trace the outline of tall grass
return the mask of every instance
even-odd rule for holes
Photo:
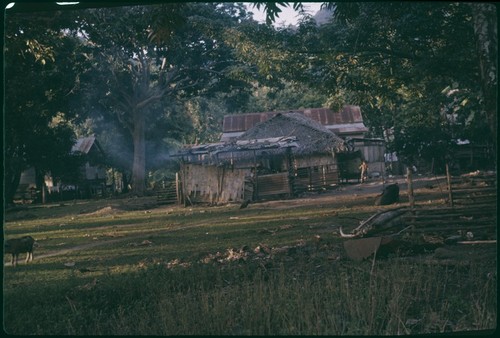
[[[39,242],[33,264],[4,267],[3,314],[5,332],[18,335],[280,335],[392,335],[494,329],[497,317],[497,284],[496,261],[454,266],[444,266],[404,261],[398,258],[380,258],[357,263],[345,258],[342,243],[334,234],[332,225],[354,226],[374,210],[374,206],[360,207],[357,199],[352,209],[341,200],[332,199],[332,204],[299,206],[282,211],[256,206],[241,211],[237,207],[193,208],[162,208],[97,215],[93,214],[108,204],[90,203],[48,208],[28,208],[35,217],[12,214],[3,226],[6,237],[32,234]],[[273,258],[253,252],[246,260],[230,260],[204,259],[229,248],[249,247],[251,251],[262,244],[273,248],[294,247],[285,253],[273,254]]]
[[[224,335],[386,335],[445,332],[496,328],[496,272],[486,273],[482,266],[450,267],[402,263],[396,260],[356,263],[342,261],[328,262],[311,259],[299,255],[292,260],[254,261],[226,263],[193,264],[189,267],[167,268],[163,265],[154,265],[140,271],[119,275],[109,274],[99,277],[96,283],[90,277],[83,286],[82,280],[70,277],[63,283],[30,286],[22,290],[22,297],[15,288],[4,294],[4,327],[9,334],[148,335]]]

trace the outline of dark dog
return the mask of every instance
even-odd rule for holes
[[[24,236],[24,237],[6,240],[4,244],[4,253],[12,253],[12,258],[11,262],[13,266],[16,266],[17,264],[19,254],[27,252],[26,263],[33,260],[33,251],[35,240],[30,236]]]
[[[386,186],[383,190],[382,194],[378,195],[375,201],[375,205],[388,205],[399,202],[399,187],[397,183],[393,184],[391,184]]]

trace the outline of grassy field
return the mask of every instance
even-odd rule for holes
[[[432,333],[495,329],[497,318],[497,280],[496,261],[481,260],[463,264],[447,265],[404,260],[396,254],[355,262],[348,259],[336,231],[338,226],[351,228],[381,208],[373,206],[373,195],[336,197],[251,204],[248,208],[240,210],[238,205],[203,207],[156,206],[152,198],[122,198],[29,207],[6,212],[3,235],[8,238],[31,234],[38,242],[33,263],[10,267],[10,257],[4,256],[3,303],[5,332],[18,335],[179,335],[183,334],[240,335],[382,335]],[[441,203],[440,196],[425,195],[419,203]]]

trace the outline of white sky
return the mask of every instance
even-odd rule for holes
[[[284,24],[286,26],[291,24],[293,25],[297,24],[298,20],[298,13],[293,10],[293,3],[288,3],[291,5],[285,8],[281,7],[282,11],[279,16],[276,20],[275,25],[280,26]],[[317,13],[320,9],[322,2],[302,2],[307,13],[313,15]],[[254,13],[254,19],[259,22],[265,22],[265,14],[263,11],[253,7],[252,3],[247,3],[248,10]]]
[[[296,25],[298,21],[298,13],[293,10],[293,3],[289,3],[289,6],[284,8],[280,6],[282,10],[275,22],[274,26],[279,26]],[[316,14],[320,9],[322,2],[302,2],[303,5],[306,12],[312,15]],[[249,11],[254,12],[254,19],[259,22],[265,22],[265,14],[263,11],[253,7],[252,2],[247,2],[246,4]],[[60,5],[65,5],[78,4],[78,2],[56,2]],[[10,8],[14,6],[14,2],[7,4],[6,9]]]

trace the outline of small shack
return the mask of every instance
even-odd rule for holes
[[[191,147],[173,156],[180,158],[181,165],[180,176],[183,203],[207,202],[212,204],[253,200],[271,199],[295,196],[306,191],[315,191],[328,189],[338,184],[339,176],[337,158],[336,154],[347,149],[344,141],[326,128],[300,113],[278,114],[257,124],[231,141]]]
[[[79,169],[79,173],[74,174],[80,178],[74,180],[62,182],[53,178],[50,172],[44,176],[45,189],[42,191],[36,191],[35,169],[31,167],[24,171],[21,175],[20,182],[15,198],[25,200],[36,200],[38,197],[41,200],[59,200],[79,198],[88,198],[98,196],[102,196],[105,190],[106,182],[106,170],[101,164],[104,158],[104,152],[94,135],[87,137],[79,138],[73,146],[71,152],[74,154],[80,154],[84,156],[85,162]],[[48,195],[44,194],[48,191]]]
[[[273,187],[275,186],[276,176],[281,174],[284,180],[284,172],[288,171],[288,182],[292,189],[291,194],[296,195],[308,191],[316,191],[329,189],[338,184],[339,180],[339,171],[337,153],[347,150],[345,143],[341,138],[317,122],[300,113],[288,113],[284,114],[278,114],[267,120],[256,125],[239,136],[238,140],[246,140],[257,139],[273,135],[283,137],[292,136],[297,138],[297,147],[292,148],[288,154],[267,154],[261,160],[260,180],[256,183],[259,197],[263,197],[263,191],[264,187],[269,190],[269,195],[275,195]]]
[[[73,146],[71,152],[75,154],[82,154],[86,160],[84,164],[80,169],[80,173],[82,178],[81,182],[78,183],[81,196],[88,198],[96,196],[101,196],[105,193],[107,176],[106,173],[106,168],[102,165],[105,156],[102,148],[94,135],[87,137],[79,138]]]

